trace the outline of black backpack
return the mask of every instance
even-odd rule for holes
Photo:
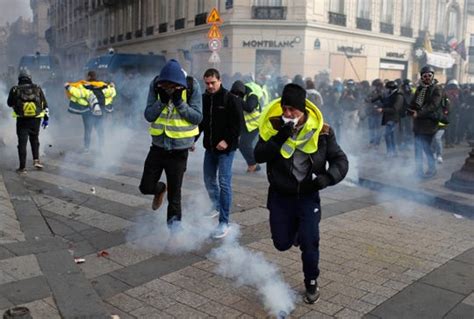
[[[42,106],[41,99],[40,87],[34,84],[22,84],[17,86],[17,99],[16,104],[14,110],[17,115],[21,117],[30,117],[34,118],[41,114],[43,110]]]

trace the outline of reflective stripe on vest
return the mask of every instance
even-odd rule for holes
[[[164,134],[171,138],[188,138],[196,136],[199,134],[198,126],[190,123],[182,117],[174,106],[172,107],[172,111],[173,112],[169,113],[169,107],[165,106],[163,110],[155,121],[155,122],[151,124],[149,131],[152,136],[158,136]],[[187,91],[183,90],[182,98],[186,103],[186,92]],[[159,95],[156,99],[159,100]]]
[[[282,146],[280,151],[281,155],[285,158],[289,158],[293,155],[295,150],[297,149],[303,152],[308,154],[313,152],[312,148],[310,147],[306,147],[308,143],[313,137],[316,131],[317,130],[310,130],[300,137],[300,136],[302,132],[301,131],[296,140],[292,139],[294,138],[288,138]]]
[[[12,117],[15,118],[43,118],[45,114],[43,109],[42,113],[41,111],[37,116],[32,117],[22,116],[18,116],[18,115],[14,110],[12,113]]]

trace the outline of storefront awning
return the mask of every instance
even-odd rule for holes
[[[434,52],[432,53],[426,52],[427,64],[431,65],[435,67],[442,68],[444,69],[451,68],[455,62],[454,58],[449,54],[447,53]]]

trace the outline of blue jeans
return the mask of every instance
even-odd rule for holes
[[[396,153],[395,133],[396,123],[393,121],[388,121],[385,125],[385,133],[384,135],[386,144],[387,152],[388,155],[395,155]]]
[[[433,140],[433,152],[436,157],[442,157],[443,153],[443,143],[442,138],[445,132],[445,130],[444,128],[440,128],[436,133]]]
[[[319,265],[319,243],[320,239],[319,232],[319,225],[321,218],[321,210],[319,193],[315,192],[310,194],[288,195],[275,192],[270,188],[268,195],[267,206],[270,212],[270,225],[273,243],[276,249],[283,251],[290,249],[295,241],[295,237],[300,246],[304,277],[305,281],[316,280],[320,274]]]
[[[253,130],[252,132],[248,132],[245,126],[241,132],[239,144],[239,149],[247,164],[249,166],[255,165],[256,163],[254,156],[254,149],[258,140],[258,133],[259,133],[258,129]]]
[[[436,167],[435,162],[431,148],[431,146],[434,134],[415,134],[415,160],[416,170],[418,174],[423,174],[423,151],[427,157],[428,167],[428,171],[435,171]]]
[[[207,150],[205,152],[203,167],[204,175],[204,182],[209,196],[216,210],[219,211],[219,223],[223,223],[228,224],[229,220],[230,209],[232,201],[232,167],[235,151],[232,151],[228,153],[217,153]]]

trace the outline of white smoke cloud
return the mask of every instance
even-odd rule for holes
[[[252,252],[244,247],[240,246],[238,242],[238,238],[240,234],[238,227],[234,225],[221,246],[212,250],[209,255],[209,258],[218,264],[217,271],[222,276],[235,280],[236,285],[248,285],[256,288],[262,299],[265,307],[273,316],[286,317],[295,307],[295,295],[287,283],[285,283],[280,275],[277,267],[265,260],[262,254]]]

